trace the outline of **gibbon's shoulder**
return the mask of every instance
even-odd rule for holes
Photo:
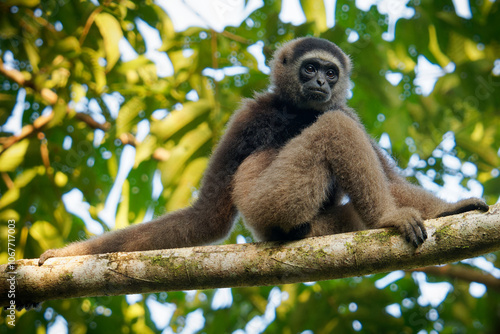
[[[273,114],[278,108],[275,95],[270,92],[260,92],[255,94],[253,98],[246,98],[241,100],[239,108],[235,111],[231,118],[232,123],[237,120],[249,120],[261,118],[265,118],[264,116],[268,115],[269,116]]]
[[[247,98],[242,100],[240,109],[247,109],[251,112],[266,112],[276,108],[278,103],[276,95],[272,92],[266,91],[261,92],[255,92],[253,98]]]

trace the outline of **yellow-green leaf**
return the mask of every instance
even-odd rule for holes
[[[164,120],[151,123],[151,133],[164,140],[167,139],[180,130],[191,123],[195,119],[211,110],[211,104],[206,100],[200,100],[196,102],[189,102],[184,104],[182,109],[172,111]]]
[[[118,116],[116,120],[117,130],[117,137],[123,133],[130,131],[131,127],[132,127],[134,118],[138,115],[140,111],[144,110],[146,108],[145,104],[141,98],[137,97],[133,97],[122,106],[119,112]]]
[[[208,163],[208,158],[204,157],[196,159],[189,163],[183,172],[181,177],[166,206],[168,212],[172,211],[188,206],[190,202],[192,195],[192,189],[198,185],[205,170]]]
[[[0,220],[5,221],[11,220],[18,221],[19,221],[21,216],[20,215],[18,212],[12,209],[7,209],[0,212]]]
[[[29,145],[29,139],[25,139],[8,148],[0,157],[0,172],[4,172],[13,171],[23,162],[25,155]]]
[[[15,202],[19,199],[20,193],[20,189],[16,187],[10,189],[4,193],[2,197],[0,199],[0,209],[2,209],[7,206]]]
[[[60,247],[63,243],[62,237],[55,227],[50,223],[46,221],[36,221],[32,226],[29,231],[29,233],[34,239],[38,241],[39,245],[44,249],[48,249],[58,247]]]
[[[105,70],[109,72],[120,58],[120,54],[118,46],[119,41],[123,37],[123,33],[119,23],[114,16],[108,13],[99,13],[95,19],[96,24],[103,38],[106,55],[107,64]]]
[[[46,127],[48,128],[52,128],[52,127],[61,125],[61,124],[63,120],[66,116],[66,104],[63,100],[59,100],[54,106],[53,110],[54,116],[47,125]]]
[[[189,132],[184,136],[176,147],[172,150],[170,158],[162,165],[161,170],[166,171],[162,175],[162,180],[164,185],[167,186],[171,185],[172,181],[177,178],[184,169],[187,162],[200,147],[209,141],[212,135],[212,132],[206,122],[204,122],[195,129]]]
[[[136,153],[134,165],[134,168],[137,168],[140,164],[142,162],[151,158],[152,153],[153,154],[154,150],[157,146],[157,141],[156,137],[152,136],[147,136],[140,144],[136,146]]]
[[[95,82],[93,86],[94,90],[99,94],[103,92],[106,85],[107,81],[105,70],[99,63],[100,55],[96,51],[89,48],[83,48],[83,59],[89,62],[93,73]]]
[[[56,42],[55,47],[58,51],[62,53],[73,52],[79,52],[81,48],[78,39],[74,36],[69,36]]]
[[[129,213],[130,191],[130,185],[128,181],[129,180],[125,180],[122,187],[121,198],[118,208],[115,221],[115,228],[118,229],[126,227],[129,225]]]
[[[36,74],[39,70],[38,65],[40,62],[40,55],[39,55],[37,47],[32,43],[34,42],[27,40],[29,39],[25,39],[23,43],[27,55],[31,66],[32,66],[34,74],[35,72]]]
[[[40,0],[9,0],[11,1],[7,1],[3,4],[7,7],[12,6],[17,6],[34,7],[40,4]]]
[[[320,34],[328,29],[326,18],[325,6],[323,1],[307,1],[301,0],[301,5],[308,22],[314,22],[315,34]]]

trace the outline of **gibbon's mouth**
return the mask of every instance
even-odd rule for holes
[[[308,88],[307,90],[312,93],[316,93],[326,95],[329,93],[327,91],[320,88]]]
[[[316,100],[321,100],[330,98],[329,97],[329,92],[325,90],[318,88],[308,88],[307,90],[307,94],[311,96],[310,97]]]

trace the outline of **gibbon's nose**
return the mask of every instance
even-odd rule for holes
[[[318,78],[317,81],[317,83],[320,87],[324,85],[325,84],[325,80],[322,78]]]

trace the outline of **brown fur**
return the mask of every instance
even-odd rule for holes
[[[270,91],[256,95],[254,99],[246,100],[230,121],[228,129],[213,154],[203,180],[197,201],[190,207],[166,215],[154,221],[136,225],[62,248],[46,251],[40,258],[40,265],[50,257],[170,248],[209,244],[225,238],[231,230],[238,211],[243,215],[245,222],[259,240],[286,240],[379,227],[396,227],[409,242],[418,247],[427,237],[422,221],[426,219],[477,209],[485,211],[489,208],[481,199],[468,199],[452,204],[443,201],[399,176],[394,165],[368,135],[355,112],[345,105],[351,67],[350,59],[334,44],[325,40],[313,38],[299,38],[286,44],[278,50],[271,64],[272,68]],[[310,78],[301,76],[309,61],[315,61],[319,64]],[[326,73],[333,68],[338,71],[338,81],[325,81]],[[347,195],[349,200],[346,204],[341,200]]]

